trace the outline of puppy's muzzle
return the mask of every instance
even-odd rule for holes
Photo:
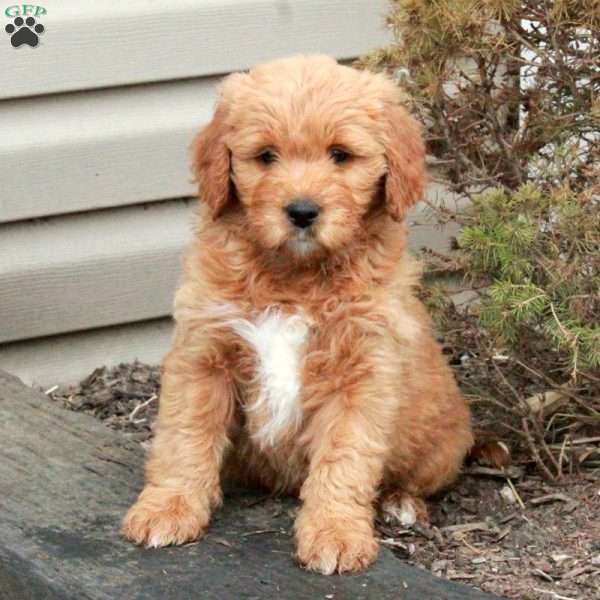
[[[320,212],[320,208],[313,200],[306,198],[298,198],[287,205],[285,210],[291,223],[298,228],[303,229],[310,227],[316,220]]]

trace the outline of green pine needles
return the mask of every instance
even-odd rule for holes
[[[562,189],[544,192],[531,183],[515,191],[497,190],[474,198],[458,240],[462,252],[464,269],[470,278],[485,278],[490,282],[480,306],[480,323],[496,336],[499,343],[531,352],[553,350],[555,358],[554,370],[562,369],[575,379],[580,370],[600,370],[600,199],[589,193],[577,193]]]

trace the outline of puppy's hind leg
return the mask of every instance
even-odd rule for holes
[[[429,519],[428,510],[424,500],[418,496],[412,495],[398,488],[399,489],[388,489],[383,491],[378,502],[378,509],[380,517],[385,523],[396,526],[407,527],[411,527],[416,523],[424,525],[429,525]]]

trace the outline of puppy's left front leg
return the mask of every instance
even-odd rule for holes
[[[302,507],[295,524],[298,560],[307,568],[326,574],[363,569],[375,560],[379,547],[374,536],[374,502],[382,477],[387,445],[387,423],[377,421],[382,417],[373,405],[374,398],[346,397],[327,400],[311,423],[310,463],[308,476],[301,490]]]

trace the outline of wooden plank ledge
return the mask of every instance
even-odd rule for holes
[[[273,515],[264,503],[253,502],[253,495],[234,493],[228,496],[204,540],[182,547],[153,550],[136,548],[118,536],[119,520],[142,486],[142,448],[90,417],[59,408],[12,376],[0,371],[0,515],[0,600],[64,600],[165,599],[242,600],[279,598],[353,600],[491,600],[497,597],[437,578],[424,571],[405,564],[384,547],[376,564],[363,574],[327,577],[303,571],[292,561],[291,521],[287,509]],[[285,500],[284,509],[294,502]]]

